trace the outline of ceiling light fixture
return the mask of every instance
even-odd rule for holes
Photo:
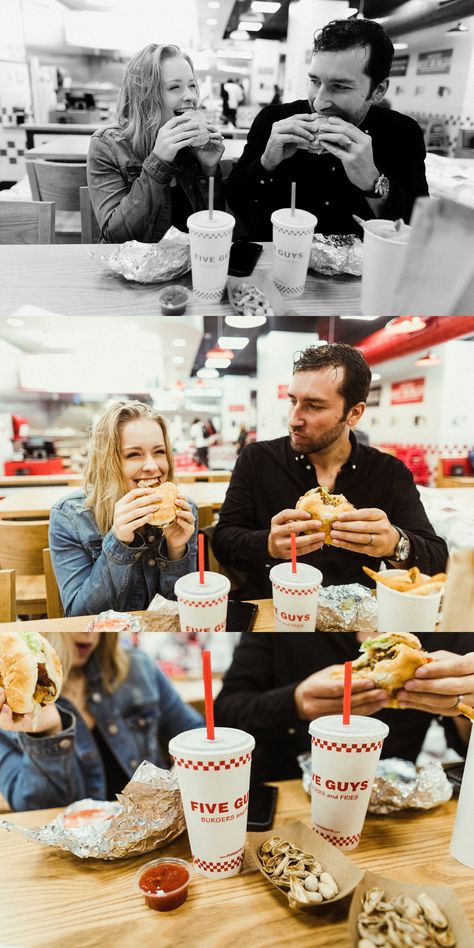
[[[215,0],[210,0],[207,5],[209,9],[216,9],[220,8],[220,3]]]
[[[178,348],[181,348],[186,346],[187,344],[186,340],[182,338],[176,338],[172,340],[172,345]]]
[[[464,25],[461,21],[459,21],[456,26],[450,28],[450,29],[446,30],[446,35],[455,33],[462,33],[469,32],[469,28]]]
[[[214,368],[206,368],[202,367],[195,373],[199,379],[207,379],[211,380],[219,377],[219,372]]]
[[[240,31],[251,32],[257,32],[261,30],[263,25],[261,22],[255,21],[241,21],[238,27],[239,33]]]
[[[210,18],[206,20],[206,24],[209,26],[213,26],[217,25],[218,21],[214,18]]]
[[[425,320],[418,316],[400,316],[392,319],[388,322],[385,328],[389,330],[391,333],[400,334],[406,334],[416,332],[425,329],[427,324]]]
[[[225,358],[210,358],[206,359],[205,366],[206,369],[225,369],[229,367],[231,363],[231,359]]]
[[[230,349],[226,349],[220,348],[218,345],[213,348],[207,351],[206,355],[206,359],[219,358],[219,359],[223,358],[231,360],[235,357],[235,353]]]
[[[184,357],[180,356],[173,356],[172,359],[172,363],[175,365],[181,365],[185,362]]]
[[[272,2],[272,0],[254,0],[251,4],[251,8],[254,13],[261,13],[268,14],[277,12],[281,6],[281,2]]]
[[[235,41],[246,41],[250,40],[250,34],[246,31],[242,30],[239,26],[239,29],[233,30],[229,35],[229,39]],[[252,56],[253,59],[253,53]]]
[[[414,364],[418,366],[431,366],[439,364],[443,361],[439,356],[431,354],[431,351],[428,351],[425,355],[417,359]]]
[[[396,51],[398,51],[403,50],[408,48],[408,44],[403,42],[399,43],[395,43],[393,44],[395,52]]]
[[[249,342],[249,338],[244,336],[241,337],[237,336],[221,336],[218,340],[218,346],[223,349],[229,348],[233,350],[241,350],[245,348]]]
[[[241,330],[244,329],[256,328],[265,324],[267,319],[266,315],[250,315],[246,316],[232,315],[227,315],[225,318],[226,325],[232,328],[236,328]]]
[[[381,380],[382,376],[381,374],[377,372],[373,372],[371,375],[371,381],[374,382]]]

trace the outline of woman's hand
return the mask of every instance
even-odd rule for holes
[[[151,515],[159,509],[159,504],[150,502],[150,496],[153,492],[148,488],[136,488],[130,491],[115,504],[112,531],[121,542],[128,544],[133,542],[135,532],[149,521]]]
[[[185,147],[190,145],[193,138],[195,138],[201,127],[199,123],[194,117],[194,110],[188,110],[180,116],[175,116],[161,126],[156,139],[153,151],[159,158],[169,163],[173,162],[178,151]]]
[[[45,731],[50,736],[62,730],[62,724],[60,715],[54,703],[50,703],[43,707],[39,707],[35,721],[32,714],[25,714],[16,722],[13,721],[13,712],[6,702],[6,694],[4,689],[0,687],[0,730],[16,733],[31,733],[46,736]]]
[[[298,717],[303,720],[312,720],[323,715],[342,713],[343,705],[344,684],[342,674],[339,678],[332,677],[332,673],[336,671],[341,672],[341,666],[333,665],[313,674],[300,683],[295,690],[295,701]],[[377,712],[387,705],[388,697],[386,692],[382,689],[378,689],[372,681],[365,679],[352,679],[351,708],[353,714],[370,715]]]
[[[177,510],[176,519],[170,526],[163,529],[163,533],[166,539],[169,560],[179,560],[185,555],[186,547],[194,532],[196,524],[195,519],[190,504],[186,501],[182,495],[178,495],[175,503]]]
[[[457,708],[459,696],[462,696],[462,702],[474,707],[474,652],[461,655],[442,650],[431,653],[433,661],[422,666],[416,670],[414,678],[408,681],[398,695],[399,706],[447,716],[455,716],[459,714]]]
[[[217,170],[225,148],[223,136],[216,126],[208,124],[208,129],[210,133],[210,137],[208,143],[200,148],[192,149],[195,155],[204,172],[209,176],[214,175]]]

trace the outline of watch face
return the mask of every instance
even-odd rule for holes
[[[397,547],[397,557],[396,555],[397,560],[402,561],[407,560],[409,553],[409,541],[405,537],[401,537]]]

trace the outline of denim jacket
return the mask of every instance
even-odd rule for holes
[[[83,718],[67,698],[60,698],[57,704],[64,728],[53,736],[14,733],[0,730],[0,791],[14,811],[39,809],[66,805],[83,798],[106,799],[106,781],[103,763],[96,743]],[[144,759],[164,769],[170,767],[160,746],[159,738],[163,742],[184,731],[202,726],[204,721],[195,710],[185,705],[165,676],[146,654],[135,649],[130,652],[130,668],[125,682],[111,695],[104,689],[97,653],[93,653],[85,668],[87,683],[87,703],[101,735],[129,778]]]
[[[196,521],[196,527],[182,560],[173,561],[167,558],[166,540],[160,528],[147,524],[144,534],[136,533],[133,542],[128,545],[119,540],[111,530],[103,537],[100,533],[92,511],[85,507],[83,490],[78,489],[57,502],[50,511],[49,542],[53,566],[66,616],[94,614],[106,610],[128,611],[146,609],[155,594],[159,593],[170,600],[174,598],[174,584],[178,578],[196,569],[197,534],[197,508],[190,501]]]
[[[172,224],[172,181],[182,188],[191,204],[192,212],[208,208],[209,179],[205,174],[191,150],[185,147],[178,153],[174,162],[170,163],[160,158],[153,151],[142,163],[120,128],[115,126],[97,130],[92,136],[88,156],[88,183],[92,205],[101,231],[101,242],[120,243],[133,239],[144,242],[159,242]],[[219,169],[215,178],[215,207],[221,207],[223,201],[221,173]]]

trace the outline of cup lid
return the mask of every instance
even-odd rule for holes
[[[271,216],[271,221],[272,223],[306,227],[314,229],[317,223],[317,219],[315,215],[301,208],[295,208],[294,215],[291,208],[281,208],[274,211]]]
[[[313,585],[315,584],[320,585],[323,578],[321,571],[307,563],[297,562],[297,572],[293,574],[291,562],[287,562],[276,564],[270,571],[269,577],[272,582],[281,582],[295,587]]]
[[[175,736],[169,743],[169,753],[174,757],[183,754],[196,755],[210,759],[220,754],[240,754],[252,751],[255,746],[255,740],[252,735],[239,729],[222,727],[215,727],[215,740],[211,741],[207,737],[206,728],[199,728],[183,732]]]
[[[311,735],[322,738],[342,738],[351,740],[364,739],[372,739],[376,740],[385,739],[389,731],[388,725],[376,718],[359,715],[351,715],[349,726],[343,724],[342,714],[338,715],[324,715],[309,723],[308,731]]]
[[[204,584],[200,584],[200,576],[199,572],[193,572],[181,577],[176,581],[174,589],[176,595],[197,597],[201,596],[206,598],[210,595],[220,595],[228,593],[230,589],[230,582],[227,577],[219,573],[208,571],[204,571]]]
[[[212,220],[210,219],[208,210],[201,210],[190,215],[187,220],[188,229],[192,228],[193,225],[199,228],[203,226],[207,229],[220,229],[223,227],[235,226],[235,218],[227,212],[219,210],[214,210]]]

